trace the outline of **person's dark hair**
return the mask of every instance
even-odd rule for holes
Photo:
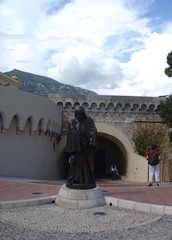
[[[152,144],[152,149],[156,149],[157,147],[157,145],[155,143],[153,146]]]

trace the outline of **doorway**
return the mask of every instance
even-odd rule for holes
[[[94,172],[96,178],[103,177],[105,177],[105,173],[106,159],[106,149],[102,148],[99,148],[96,152],[95,157]]]
[[[116,165],[119,172],[121,176],[124,176],[126,173],[126,161],[124,156],[120,148],[114,142],[103,136],[98,136],[98,140],[97,138],[98,145],[97,150],[95,154],[94,165],[94,174],[96,178],[109,178],[110,176],[110,169],[111,165]]]

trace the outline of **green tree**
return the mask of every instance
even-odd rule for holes
[[[166,130],[159,125],[151,124],[149,124],[145,126],[139,125],[134,133],[133,137],[134,145],[135,143],[135,148],[139,155],[145,156],[147,151],[151,148],[153,144],[157,144],[160,151],[162,152],[165,144],[167,140],[166,135]]]
[[[169,54],[168,52],[167,59],[167,64],[170,66],[164,69],[166,70],[164,71],[165,73],[168,77],[172,77],[172,50]]]
[[[169,96],[169,97],[164,100],[161,100],[160,103],[160,117],[165,120],[166,123],[169,129],[172,129],[172,95]],[[170,130],[169,132],[169,139],[172,144],[172,133]]]

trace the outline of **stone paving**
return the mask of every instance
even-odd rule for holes
[[[134,201],[139,202],[169,206],[172,206],[172,184],[168,182],[166,183],[160,183],[160,186],[147,187],[147,183],[135,183],[118,181],[114,181],[102,179],[97,179],[97,183],[101,188],[105,196],[108,196],[116,198]],[[4,179],[0,178],[0,201],[6,201],[26,199],[34,199],[42,197],[54,196],[57,195],[60,188],[66,181],[39,181],[16,179]]]
[[[0,239],[3,240],[44,240],[52,240],[56,239],[63,240],[82,240],[105,240],[122,239],[129,240],[133,239],[146,240],[172,240],[172,215],[160,214],[140,211],[130,210],[108,205],[98,208],[77,210],[79,209],[63,209],[53,203],[44,205],[28,207],[23,207],[4,209],[0,209]],[[105,197],[109,197],[113,199],[117,198],[123,200],[136,201],[144,203],[158,204],[167,206],[172,207],[172,183],[161,183],[161,187],[149,187],[145,184],[135,183],[130,183],[119,181],[113,182],[109,180],[97,180],[97,184],[101,187]],[[56,196],[64,181],[42,181],[6,179],[0,179],[0,203],[10,201],[36,199],[39,197],[45,197]]]

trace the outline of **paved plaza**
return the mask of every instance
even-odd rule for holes
[[[168,240],[172,239],[172,214],[159,214],[151,212],[147,212],[121,208],[111,205],[107,205],[98,208],[84,209],[65,209],[56,205],[52,202],[48,204],[23,207],[11,208],[0,208],[0,239],[5,240],[42,240],[57,239],[61,240],[65,239],[82,240],[104,240],[123,239],[128,240],[132,239],[147,240],[145,239]],[[120,198],[127,201],[138,201],[138,203],[151,204],[152,201],[155,205],[161,196],[162,201],[158,206],[162,207],[164,203],[168,204],[169,210],[172,205],[172,198],[166,201],[166,196],[169,197],[172,192],[172,183],[162,183],[160,187],[148,187],[144,184],[136,183],[128,183],[120,181],[113,182],[109,180],[98,180],[98,183],[102,190],[105,196],[115,199]],[[24,201],[29,201],[33,199],[49,198],[57,194],[64,181],[52,182],[24,180],[20,180],[0,179],[0,186],[1,193],[0,198],[0,204],[7,202]],[[153,196],[151,201],[148,195]],[[143,197],[141,200],[141,193]]]

